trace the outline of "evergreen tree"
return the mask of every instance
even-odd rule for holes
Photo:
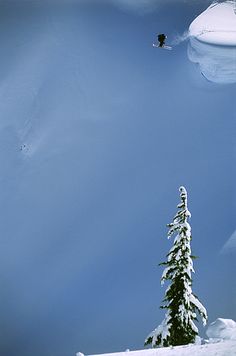
[[[191,251],[190,243],[191,239],[191,228],[188,220],[191,215],[187,206],[187,190],[183,187],[179,187],[181,202],[177,205],[178,210],[174,218],[172,223],[168,224],[169,229],[168,234],[168,238],[175,237],[173,246],[167,255],[167,261],[160,264],[166,266],[162,275],[161,280],[162,285],[166,281],[171,281],[166,291],[164,300],[161,308],[166,310],[165,318],[157,328],[149,334],[145,341],[145,345],[151,344],[153,347],[183,345],[195,342],[196,337],[198,334],[198,329],[194,322],[197,318],[196,312],[200,313],[204,326],[207,320],[207,314],[206,310],[192,291],[192,280],[191,273],[194,272]]]

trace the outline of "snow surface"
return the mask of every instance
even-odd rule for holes
[[[229,341],[224,341],[216,343],[211,344],[197,345],[189,345],[172,347],[164,348],[159,348],[143,350],[136,351],[122,352],[118,353],[102,354],[105,356],[191,356],[222,356],[236,356],[236,341],[228,340]]]
[[[189,60],[199,65],[199,68],[204,77],[209,81],[221,84],[230,84],[236,82],[236,47],[230,46],[220,46],[204,43],[193,37],[191,37],[189,42],[188,51],[188,56]]]
[[[144,350],[134,351],[130,351],[115,353],[110,353],[99,355],[102,356],[168,356],[206,356],[236,356],[236,322],[230,319],[219,318],[212,322],[209,326],[206,332],[207,336],[211,339],[205,341],[207,342],[203,345],[193,344],[188,345],[172,347],[156,348]],[[82,353],[78,352],[75,356],[84,356]]]
[[[234,46],[236,45],[236,3],[233,1],[227,1],[222,3],[213,4],[209,7],[192,22],[189,29],[190,36],[196,37],[200,41],[212,44]]]

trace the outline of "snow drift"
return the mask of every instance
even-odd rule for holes
[[[217,339],[232,340],[236,340],[236,322],[231,319],[227,319],[219,318],[214,321],[214,322],[210,324],[206,332],[207,336],[211,339]]]

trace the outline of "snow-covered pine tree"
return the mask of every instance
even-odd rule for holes
[[[194,323],[197,318],[196,312],[200,313],[204,326],[207,320],[207,314],[206,310],[192,291],[192,280],[191,273],[194,272],[191,251],[190,243],[191,239],[191,228],[188,219],[191,215],[188,209],[187,202],[187,191],[183,186],[179,188],[181,201],[177,206],[178,210],[173,220],[173,222],[167,225],[169,227],[168,238],[175,237],[173,246],[167,255],[167,261],[160,264],[166,266],[162,275],[161,280],[162,285],[166,281],[171,281],[166,291],[164,300],[161,308],[166,310],[165,318],[157,328],[149,334],[145,341],[145,345],[151,344],[154,347],[173,346],[194,343],[198,334],[198,329]]]

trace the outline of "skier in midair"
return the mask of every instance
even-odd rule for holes
[[[157,38],[157,39],[159,43],[159,47],[164,47],[165,43],[165,41],[167,37],[165,34],[159,34]]]

